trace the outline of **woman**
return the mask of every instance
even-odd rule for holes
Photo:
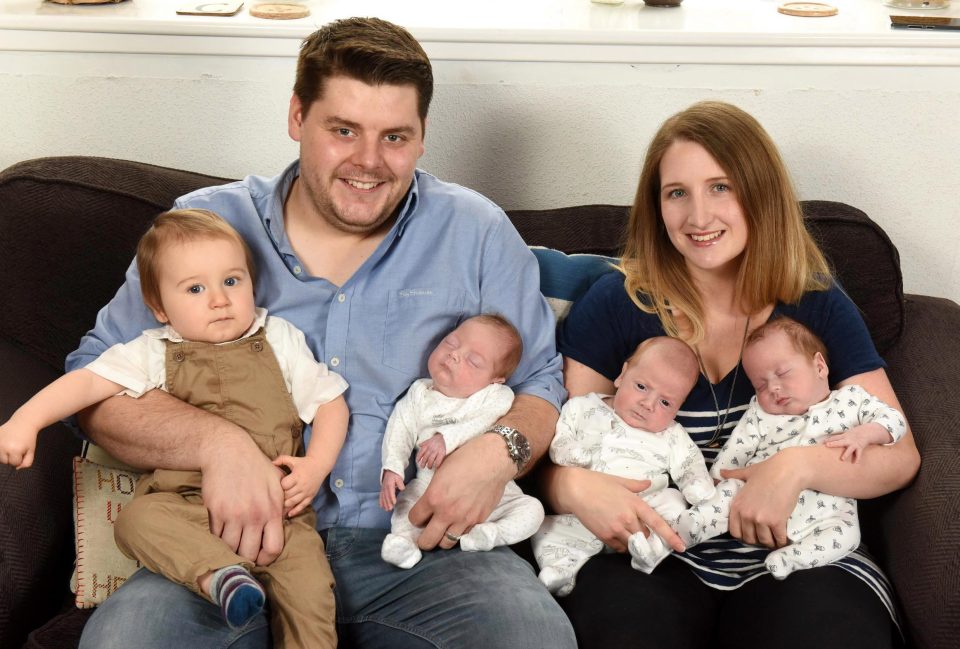
[[[902,411],[858,310],[831,278],[826,261],[808,234],[784,164],[768,135],[750,115],[729,104],[703,101],[672,117],[662,125],[648,149],[631,215],[621,272],[606,275],[577,303],[559,331],[566,386],[572,396],[593,392],[609,394],[623,361],[643,338],[666,334],[686,340],[696,350],[703,374],[677,416],[711,462],[755,393],[739,364],[745,335],[779,312],[804,323],[825,341],[831,360],[831,383],[836,387],[855,383]],[[763,572],[762,558],[770,548],[786,546],[786,521],[804,488],[857,498],[874,498],[905,486],[918,471],[919,457],[911,432],[890,447],[872,446],[859,464],[839,461],[839,450],[820,446],[791,449],[762,463],[726,474],[747,481],[731,508],[730,536],[702,544],[683,555],[669,557],[649,576],[631,570],[626,554],[599,554],[582,569],[573,593],[561,601],[576,629],[581,647],[700,647],[809,646],[886,647],[895,638],[890,587],[882,573],[859,550],[839,565],[800,571],[780,582]],[[607,545],[623,553],[631,533],[652,527],[677,548],[680,541],[636,493],[646,484],[576,468],[552,467],[546,471],[546,494],[555,511],[574,514]]]

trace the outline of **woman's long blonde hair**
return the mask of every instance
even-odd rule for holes
[[[805,291],[826,289],[832,281],[827,262],[805,227],[801,210],[788,173],[776,147],[766,132],[751,115],[728,103],[707,101],[695,104],[664,122],[649,145],[630,216],[621,269],[625,275],[625,289],[640,309],[658,315],[667,333],[693,345],[702,340],[705,332],[704,313],[700,296],[687,270],[684,259],[668,237],[662,217],[660,203],[660,163],[667,149],[676,141],[687,141],[699,144],[713,157],[730,179],[748,226],[748,238],[737,277],[736,296],[745,311],[752,314],[775,302],[796,303]],[[673,313],[682,313],[690,326],[681,331]]]

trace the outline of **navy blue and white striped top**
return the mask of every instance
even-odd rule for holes
[[[622,273],[612,272],[601,277],[575,304],[558,329],[558,348],[563,355],[579,362],[613,381],[619,375],[624,361],[644,339],[665,334],[657,316],[640,310],[625,292]],[[777,304],[773,313],[789,316],[805,324],[822,339],[828,351],[831,384],[885,366],[856,307],[838,285],[825,291],[809,292],[795,305]],[[713,386],[716,402],[705,377],[701,376],[681,408],[677,420],[701,449],[709,467],[748,406],[754,391],[741,366]],[[720,589],[733,589],[766,572],[763,561],[769,550],[745,544],[725,535],[693,547],[678,557],[691,566],[697,576],[708,585]],[[866,582],[879,596],[895,621],[897,617],[891,585],[884,574],[868,556],[862,548],[831,565],[847,570]],[[715,445],[709,445],[721,420],[723,424]]]

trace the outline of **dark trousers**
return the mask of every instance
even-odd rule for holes
[[[788,649],[837,648],[850,649],[883,649],[899,646],[899,634],[879,598],[865,583],[842,569],[829,566],[795,572],[781,582],[765,574],[732,591],[717,590],[704,585],[681,560],[669,557],[649,576],[630,568],[628,554],[601,554],[591,559],[579,572],[573,593],[559,601],[573,623],[580,649],[607,649],[625,647],[637,649]]]

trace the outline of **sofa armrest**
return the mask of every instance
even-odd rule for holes
[[[960,528],[960,402],[957,392],[960,384],[960,306],[950,300],[914,295],[906,295],[906,326],[899,341],[886,356],[889,375],[913,431],[922,459],[919,474],[908,488],[880,499],[863,502],[865,513],[878,528],[876,536],[868,539],[884,563],[895,586],[907,620],[906,630],[912,646],[924,649],[954,647],[960,634],[960,555],[957,550]]]
[[[18,471],[7,465],[0,466],[0,585],[0,647],[19,647],[29,631],[42,624],[60,609],[69,594],[68,584],[74,557],[72,509],[72,457],[79,454],[81,443],[65,426],[58,424],[41,431],[33,467]],[[0,338],[0,416],[3,422],[35,392],[57,377],[58,373],[36,357],[15,346],[5,338]]]

